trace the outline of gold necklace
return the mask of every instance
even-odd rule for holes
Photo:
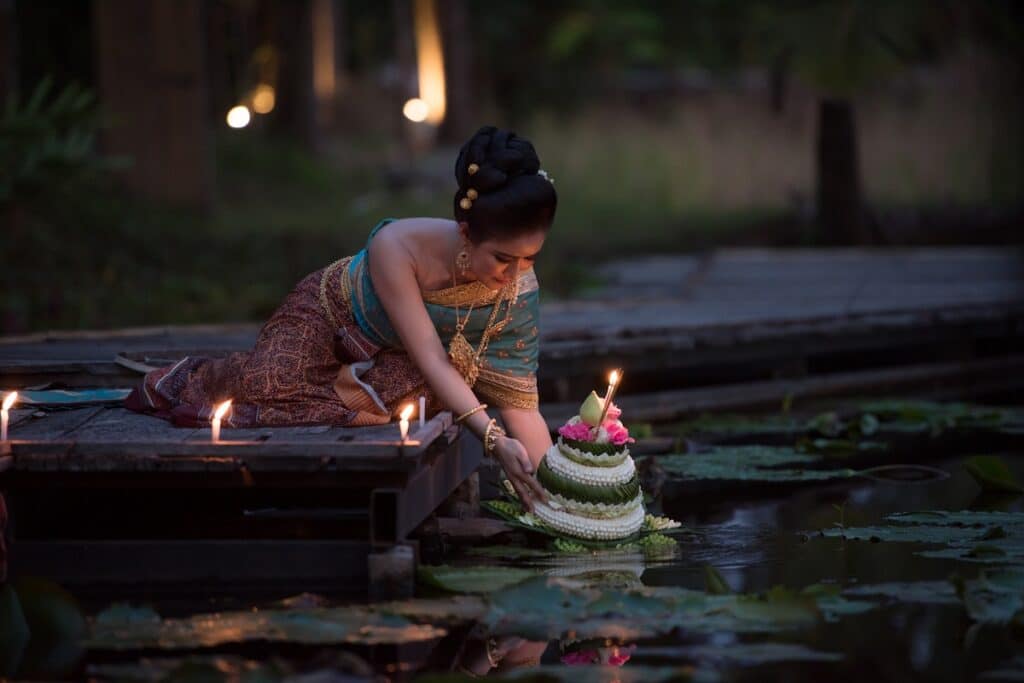
[[[448,355],[451,363],[464,379],[469,387],[473,387],[479,375],[482,359],[488,347],[491,338],[502,331],[510,320],[512,311],[511,290],[507,284],[501,291],[494,303],[476,351],[465,337],[463,332],[470,319],[476,300],[471,304],[465,318],[460,320],[457,292],[455,300],[455,311],[456,325],[455,332],[449,344]],[[500,323],[495,323],[500,303],[508,299],[505,318]],[[456,286],[455,273],[453,268],[453,287]]]

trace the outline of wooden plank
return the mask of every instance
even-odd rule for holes
[[[10,438],[24,441],[41,440],[58,440],[78,428],[104,411],[102,405],[84,408],[46,412],[44,417],[34,417],[30,420],[21,423],[10,429]]]
[[[959,381],[972,382],[989,378],[1009,380],[1008,386],[1024,386],[1024,356],[1018,356],[965,362],[925,364],[878,370],[827,374],[806,378],[755,382],[635,395],[624,394],[616,397],[616,401],[622,408],[627,420],[637,422],[673,420],[705,412],[751,409],[779,406],[784,398],[791,397],[796,400],[854,394],[864,392],[894,391],[929,385],[951,384]],[[555,430],[580,409],[578,403],[544,404],[541,409],[551,430]]]

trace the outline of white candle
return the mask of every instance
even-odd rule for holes
[[[3,402],[0,411],[0,441],[8,441],[9,410],[15,402],[18,396],[18,391],[13,391],[8,393]]]
[[[405,442],[408,434],[409,423],[409,419],[414,409],[413,404],[407,404],[400,413],[400,421],[399,425],[400,429],[400,438],[403,443]]]
[[[425,396],[419,396],[419,409],[418,413],[419,421],[419,426],[422,430],[425,424]]]
[[[220,441],[221,422],[223,417],[230,407],[233,401],[229,399],[218,405],[214,414],[212,421],[212,441],[215,443]]]
[[[610,375],[610,382],[608,390],[606,394],[602,411],[597,427],[595,427],[595,433],[597,433],[602,425],[611,405],[621,377],[619,371],[613,370]]]

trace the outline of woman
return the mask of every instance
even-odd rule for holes
[[[455,221],[430,218],[386,220],[373,229],[365,249],[310,275],[300,282],[261,330],[254,349],[221,359],[187,357],[173,366],[153,371],[127,400],[128,407],[166,417],[181,425],[208,425],[214,404],[232,398],[231,427],[273,426],[321,423],[352,426],[388,423],[404,403],[426,394],[432,411],[445,407],[484,442],[486,452],[498,460],[527,508],[544,493],[532,474],[552,440],[537,407],[538,290],[533,265],[553,220],[558,198],[531,144],[513,133],[485,126],[462,147],[456,162]],[[493,412],[498,411],[510,434],[497,427]]]

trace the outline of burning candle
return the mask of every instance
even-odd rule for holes
[[[619,374],[617,370],[613,370],[610,374],[609,379],[609,384],[605,396],[605,403],[607,403],[612,395],[615,387],[619,380]]]
[[[604,403],[600,419],[598,425],[595,429],[599,429],[603,423],[610,407],[616,391],[621,379],[621,374],[618,370],[613,370],[610,375],[609,380],[609,386],[605,396]]]
[[[425,424],[425,396],[419,396],[419,409],[418,414],[419,422],[419,426],[422,430]]]
[[[0,441],[8,441],[9,411],[17,399],[18,395],[18,391],[13,391],[8,393],[3,401],[0,411]]]
[[[400,429],[400,440],[404,443],[407,437],[409,425],[409,419],[415,407],[411,404],[407,404],[400,413],[400,421],[399,425]]]
[[[215,443],[220,440],[221,421],[226,412],[230,409],[232,402],[231,398],[219,404],[215,411],[212,422],[212,441]]]

